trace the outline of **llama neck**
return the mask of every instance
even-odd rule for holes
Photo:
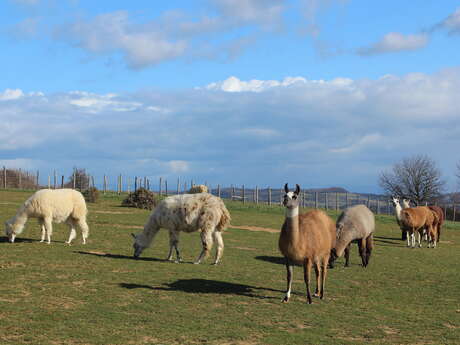
[[[286,216],[285,221],[287,233],[288,233],[290,237],[293,242],[297,242],[297,241],[299,234],[299,207],[295,207],[297,208],[290,209],[286,208]]]
[[[401,204],[397,204],[395,207],[395,210],[396,218],[399,220],[397,221],[401,220],[401,213],[402,207],[399,205]]]
[[[28,218],[27,213],[22,210],[20,210],[11,220],[10,222],[13,224],[14,233],[17,235],[21,233],[23,231],[25,223],[27,222]]]

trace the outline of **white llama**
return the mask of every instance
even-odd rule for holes
[[[182,261],[179,249],[179,234],[181,231],[190,232],[200,231],[202,246],[202,251],[195,263],[198,264],[207,256],[212,247],[214,241],[218,242],[214,264],[218,263],[222,256],[224,245],[221,232],[230,224],[230,215],[222,200],[220,198],[207,193],[200,193],[196,194],[187,194],[170,196],[161,201],[151,214],[142,232],[136,235],[133,234],[134,240],[133,246],[134,250],[134,257],[138,258],[145,248],[150,246],[155,236],[162,227],[169,231],[170,241],[170,247],[167,259],[172,261],[173,251],[175,249],[177,258],[176,262]]]
[[[89,230],[86,220],[87,212],[86,204],[84,198],[80,192],[70,189],[60,189],[54,190],[48,189],[44,189],[36,192],[21,205],[14,217],[5,222],[5,232],[10,242],[14,242],[16,236],[23,232],[24,226],[29,218],[37,218],[41,227],[41,242],[45,242],[45,234],[47,239],[47,243],[51,244],[52,227],[52,223],[61,223],[65,222],[70,228],[69,240],[65,243],[71,244],[72,240],[76,237],[75,227],[79,227],[82,231],[83,243],[84,245],[88,236]]]

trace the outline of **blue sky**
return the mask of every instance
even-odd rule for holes
[[[378,175],[403,158],[425,153],[439,165],[450,191],[457,188],[455,174],[458,161],[460,70],[460,6],[457,1],[381,2],[334,0],[211,0],[153,2],[149,1],[7,0],[0,3],[0,117],[3,129],[0,134],[0,165],[40,171],[44,176],[55,169],[67,176],[74,166],[84,167],[97,178],[104,174],[192,179],[198,182],[268,186],[299,183],[306,188],[340,186],[358,192],[379,192]]]

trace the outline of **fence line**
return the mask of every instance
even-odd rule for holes
[[[38,171],[30,172],[19,169],[8,169],[4,166],[0,174],[0,188],[7,189],[72,188],[82,190],[92,187],[97,187],[104,194],[111,192],[121,193],[134,191],[140,188],[144,188],[155,192],[161,195],[180,194],[185,193],[196,183],[192,180],[188,181],[178,178],[177,183],[168,185],[168,180],[159,176],[157,184],[146,176],[142,177],[136,176],[132,178],[119,174],[115,178],[105,174],[99,179],[89,175],[79,176],[74,172],[69,181],[65,182],[65,176],[54,170],[52,174],[44,175]],[[301,190],[300,197],[301,206],[311,208],[320,208],[339,211],[351,206],[362,204],[366,205],[376,214],[394,215],[394,208],[387,196],[380,195],[336,192]],[[206,182],[209,192],[224,199],[246,203],[273,205],[282,205],[284,190],[270,187],[262,188],[258,186],[249,189],[244,184],[239,187],[233,184],[228,187],[223,187],[219,184],[213,187]],[[457,211],[459,204],[452,202],[439,202],[444,211],[446,220],[460,221],[460,215]]]

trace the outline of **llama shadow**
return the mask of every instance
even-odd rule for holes
[[[379,245],[385,246],[385,244],[389,244],[395,246],[401,247],[405,245],[402,243],[400,238],[386,237],[378,236],[374,236],[374,241],[378,243],[379,243]]]
[[[286,260],[284,257],[270,256],[256,256],[255,259],[268,262],[270,263],[279,264],[285,266],[286,264]],[[301,267],[300,266],[302,265],[296,264],[293,265]]]
[[[236,295],[254,298],[265,299],[278,299],[277,297],[267,296],[262,296],[254,292],[257,291],[270,291],[283,293],[284,291],[269,288],[257,287],[252,286],[221,281],[201,279],[181,279],[166,285],[166,287],[154,287],[146,285],[123,283],[118,284],[120,287],[128,289],[144,289],[164,291],[179,291],[196,294],[196,293],[209,294],[225,294]]]
[[[110,258],[113,259],[119,259],[132,260],[139,261],[160,262],[170,262],[164,259],[151,258],[141,257],[137,258],[137,259],[132,256],[123,255],[106,253],[99,252],[83,251],[74,251],[74,253],[85,255],[90,255],[98,257]]]
[[[15,242],[10,244],[19,243],[28,243],[39,242],[39,241],[35,239],[25,238],[15,238]],[[0,237],[0,243],[10,243],[8,239],[8,237]]]

